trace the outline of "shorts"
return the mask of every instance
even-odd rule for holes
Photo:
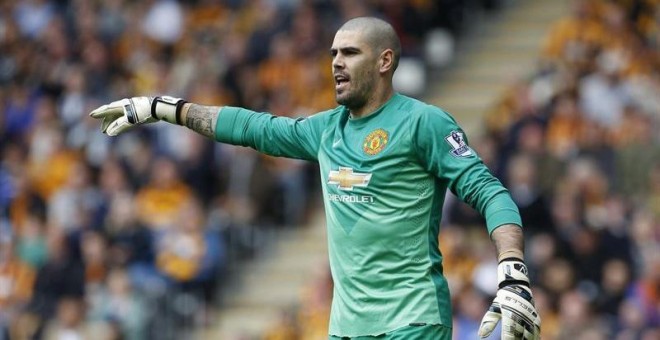
[[[423,325],[409,325],[381,335],[375,336],[342,337],[340,337],[329,335],[328,340],[431,340],[452,340],[452,329],[443,325],[435,325],[425,324]]]

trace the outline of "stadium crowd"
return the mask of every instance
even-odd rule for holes
[[[113,339],[177,338],[212,319],[218,290],[235,269],[265,246],[268,230],[303,224],[317,197],[315,165],[261,156],[250,150],[213,143],[186,130],[158,123],[115,138],[105,137],[87,113],[103,103],[134,95],[168,94],[207,104],[243,106],[289,116],[303,116],[335,105],[327,49],[336,28],[347,18],[363,15],[383,15],[399,30],[406,54],[420,57],[424,33],[438,24],[459,35],[466,6],[492,7],[497,1],[407,0],[369,1],[237,0],[157,1],[20,0],[0,3],[0,337],[24,338],[37,333],[48,339],[67,334]],[[486,134],[472,142],[484,161],[509,188],[520,207],[528,231],[527,254],[545,338],[574,339],[580,338],[657,339],[660,325],[660,143],[657,133],[660,116],[659,1],[578,1],[573,16],[565,18],[550,32],[539,72],[510,88],[486,119]],[[497,284],[489,280],[496,266],[480,217],[450,198],[440,239],[455,306],[455,337],[471,340]],[[263,336],[269,339],[325,338],[332,283],[326,270],[320,272],[295,309],[283,311],[283,321]]]

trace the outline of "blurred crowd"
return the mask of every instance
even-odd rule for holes
[[[521,212],[526,235],[526,261],[529,267],[537,308],[542,316],[542,339],[585,339],[648,340],[660,338],[660,133],[660,44],[660,0],[576,0],[571,2],[571,12],[548,30],[536,73],[507,87],[500,99],[485,116],[483,136],[472,137],[472,145],[495,175],[508,187]],[[495,251],[484,229],[485,222],[478,213],[449,194],[439,240],[454,305],[454,339],[475,340],[480,322],[497,290]],[[332,281],[324,271],[302,294],[300,306],[282,312],[282,321],[267,334],[267,339],[323,339],[332,295]]]
[[[303,224],[318,197],[317,170],[313,164],[262,156],[251,150],[222,145],[168,124],[152,124],[113,139],[103,135],[87,113],[99,105],[128,96],[167,94],[210,105],[233,105],[290,116],[303,116],[335,106],[328,51],[335,29],[349,17],[378,14],[392,23],[401,36],[405,55],[422,58],[425,32],[439,26],[458,36],[471,9],[494,7],[499,1],[411,0],[222,0],[172,1],[0,0],[0,337],[23,338],[36,334],[48,339],[69,335],[109,339],[180,338],[196,327],[211,322],[222,285],[267,244],[270,230]],[[660,166],[660,57],[660,6],[657,0],[576,0],[572,13],[549,31],[538,72],[510,87],[485,118],[485,135],[472,141],[485,162],[509,188],[522,213],[527,232],[527,255],[545,339],[654,339],[660,337]],[[494,254],[479,216],[449,196],[440,240],[455,307],[455,334],[457,339],[472,339],[496,287]],[[298,307],[282,312],[282,321],[264,336],[270,339],[325,338],[332,287],[328,272],[323,270],[303,293]]]
[[[88,112],[100,105],[129,96],[166,94],[209,105],[232,105],[289,116],[303,116],[335,106],[328,49],[336,28],[348,18],[364,15],[383,15],[397,27],[408,56],[420,55],[423,33],[438,25],[458,35],[469,6],[494,7],[498,0],[455,1],[256,0],[136,1],[114,0],[0,0],[0,339],[75,337],[101,339],[184,338],[193,328],[213,322],[213,313],[224,283],[267,244],[270,230],[303,224],[317,199],[317,168],[311,164],[262,156],[251,150],[214,143],[191,132],[165,124],[152,124],[113,139],[103,135]]]
[[[604,1],[581,0],[572,2],[571,15],[563,18],[550,29],[542,49],[539,71],[512,87],[487,117],[488,136],[483,145],[490,157],[485,160],[508,187],[520,208],[527,231],[527,255],[538,306],[543,317],[543,335],[549,339],[654,339],[660,337],[660,137],[660,127],[660,0]]]

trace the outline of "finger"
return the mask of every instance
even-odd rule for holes
[[[534,331],[531,339],[535,340],[539,340],[541,338],[540,329],[540,319],[537,318],[533,327],[534,329]]]
[[[489,309],[489,310],[484,316],[481,323],[478,333],[479,337],[484,338],[490,336],[490,335],[496,327],[501,317],[499,304],[493,303]]]
[[[110,117],[118,117],[123,115],[123,107],[111,107],[108,105],[104,105],[96,109],[89,114],[92,118],[101,119],[99,118]]]
[[[540,339],[540,329],[539,325],[529,324],[525,324],[524,326],[524,330],[523,339],[526,340],[536,340]]]
[[[101,131],[104,133],[105,133],[109,125],[119,117],[104,117],[102,121]]]
[[[90,111],[90,116],[94,118],[102,118],[108,116],[120,116],[124,114],[124,106],[127,102],[126,98],[121,100],[112,102],[112,103],[101,106],[91,112]]]
[[[516,325],[514,321],[511,317],[511,312],[503,309],[502,322],[502,333],[501,340],[518,340],[522,339],[522,333],[520,337],[516,338],[517,331],[516,329]]]
[[[525,329],[523,336],[523,339],[526,340],[537,340],[538,338],[538,336],[536,332],[535,331],[534,327],[532,327],[531,330]]]
[[[526,329],[525,322],[521,316],[517,313],[506,307],[502,307],[502,340],[520,340],[525,339],[524,334]],[[532,329],[527,325],[528,331]]]
[[[134,126],[133,124],[130,124],[125,116],[123,116],[111,122],[108,126],[106,130],[106,133],[110,136],[115,136],[128,130]]]

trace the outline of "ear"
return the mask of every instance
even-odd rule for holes
[[[394,53],[392,49],[385,49],[381,54],[379,60],[379,72],[382,73],[386,73],[392,69],[394,65]]]

